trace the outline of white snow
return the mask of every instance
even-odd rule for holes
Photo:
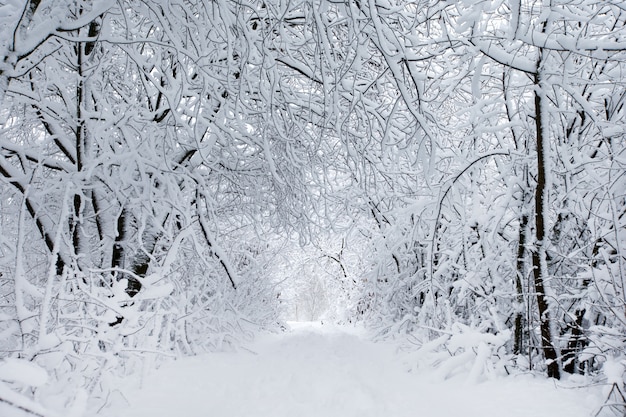
[[[468,383],[467,376],[443,380],[428,373],[411,373],[393,344],[368,341],[363,332],[350,328],[316,324],[294,324],[290,333],[279,335],[265,336],[254,342],[249,351],[209,354],[180,360],[165,365],[144,381],[144,389],[124,392],[129,404],[107,412],[106,416],[125,417],[221,417],[334,417],[367,416],[396,417],[441,417],[445,416],[482,417],[589,417],[598,406],[598,396],[588,388],[563,387],[558,383],[530,375],[500,378],[479,383]]]
[[[33,387],[37,387],[45,384],[48,379],[48,375],[46,371],[38,365],[25,359],[6,358],[0,362],[0,380],[8,382],[16,382]]]
[[[607,383],[610,384],[616,383],[621,385],[624,381],[623,376],[626,371],[626,360],[619,361],[614,358],[608,358],[603,365],[603,370],[605,375],[607,379]]]

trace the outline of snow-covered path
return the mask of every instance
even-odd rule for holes
[[[264,337],[253,345],[251,352],[209,354],[177,361],[164,366],[146,381],[144,389],[127,395],[131,405],[115,413],[119,417],[359,417],[474,417],[589,417],[597,403],[587,390],[557,388],[553,382],[526,375],[468,385],[463,378],[441,381],[420,373],[408,373],[390,345],[367,342],[357,332],[325,326],[299,325],[291,333]]]

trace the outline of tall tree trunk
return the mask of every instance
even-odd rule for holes
[[[527,275],[526,262],[526,247],[528,239],[528,229],[530,220],[529,209],[532,200],[531,198],[529,180],[528,163],[524,163],[522,170],[523,178],[523,183],[520,184],[521,198],[519,206],[520,213],[519,218],[518,243],[516,262],[516,271],[515,284],[518,304],[514,321],[514,339],[513,354],[521,354],[523,350],[524,336],[524,315],[527,305],[524,295],[524,281]],[[524,134],[520,133],[516,127],[516,119],[511,98],[511,93],[508,87],[508,71],[503,71],[502,76],[502,89],[505,100],[504,102],[513,140],[517,151],[528,153],[528,142]]]
[[[85,80],[83,70],[83,46],[80,42],[75,45],[77,72],[76,97],[76,115],[75,138],[76,160],[76,169],[77,173],[81,173],[84,167],[85,141],[86,132],[85,131],[85,123],[83,119],[83,108],[85,105]],[[76,183],[77,189],[73,197],[73,217],[71,226],[72,234],[72,243],[77,262],[80,268],[81,242],[81,232],[82,212],[84,208],[82,189],[83,187]],[[78,180],[81,181],[80,174]]]
[[[92,111],[95,104],[92,99],[88,104],[89,93],[87,83],[89,72],[88,66],[91,54],[95,47],[95,42],[79,42],[75,44],[77,80],[76,89],[76,124],[75,128],[76,170],[79,173],[85,170],[85,165],[88,161],[89,143],[89,134],[84,113],[87,109]],[[83,184],[77,185],[77,190],[73,197],[73,218],[71,226],[72,232],[72,243],[78,266],[81,267],[81,255],[89,250],[84,247],[88,244],[82,241],[85,233],[83,221],[84,213],[89,203],[92,203],[98,231],[101,233],[101,215],[97,206],[97,190],[88,191]],[[91,38],[98,36],[100,28],[99,18],[89,23],[87,36]],[[79,175],[79,181],[88,180]],[[84,33],[84,29],[79,29],[78,34]],[[82,15],[83,10],[79,9],[77,14]]]
[[[540,49],[536,75],[534,76],[535,94],[534,98],[535,110],[537,165],[537,181],[535,193],[535,248],[532,253],[533,276],[540,323],[541,343],[544,356],[546,360],[548,377],[560,379],[560,371],[557,353],[553,341],[550,310],[545,292],[545,275],[547,270],[546,259],[546,243],[545,239],[546,221],[547,177],[547,156],[548,138],[545,132],[544,110],[546,105],[541,76],[542,52]]]

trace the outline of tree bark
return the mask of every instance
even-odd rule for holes
[[[557,352],[553,343],[553,338],[551,326],[551,316],[545,292],[545,274],[547,270],[545,254],[546,207],[547,193],[547,160],[546,153],[548,140],[544,131],[545,126],[543,116],[545,103],[542,91],[541,68],[541,50],[537,67],[537,71],[534,77],[535,93],[534,99],[535,109],[537,163],[537,181],[535,193],[535,248],[532,253],[533,277],[539,316],[542,349],[546,362],[548,376],[560,380],[560,370]]]
[[[525,213],[520,216],[519,235],[516,265],[516,286],[518,306],[515,318],[514,341],[513,354],[519,354],[522,352],[523,344],[523,308],[524,304],[523,285],[523,280],[526,274],[525,261],[525,250],[527,229],[529,220],[529,216]]]

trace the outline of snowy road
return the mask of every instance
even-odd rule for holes
[[[463,378],[435,382],[431,376],[407,372],[389,345],[365,341],[357,332],[327,326],[299,325],[289,334],[264,337],[253,345],[254,354],[246,352],[213,354],[184,359],[164,366],[145,384],[146,388],[128,396],[131,406],[116,413],[119,417],[379,417],[502,417],[589,417],[597,403],[591,394],[584,390],[556,388],[552,382],[525,376],[468,385]]]

